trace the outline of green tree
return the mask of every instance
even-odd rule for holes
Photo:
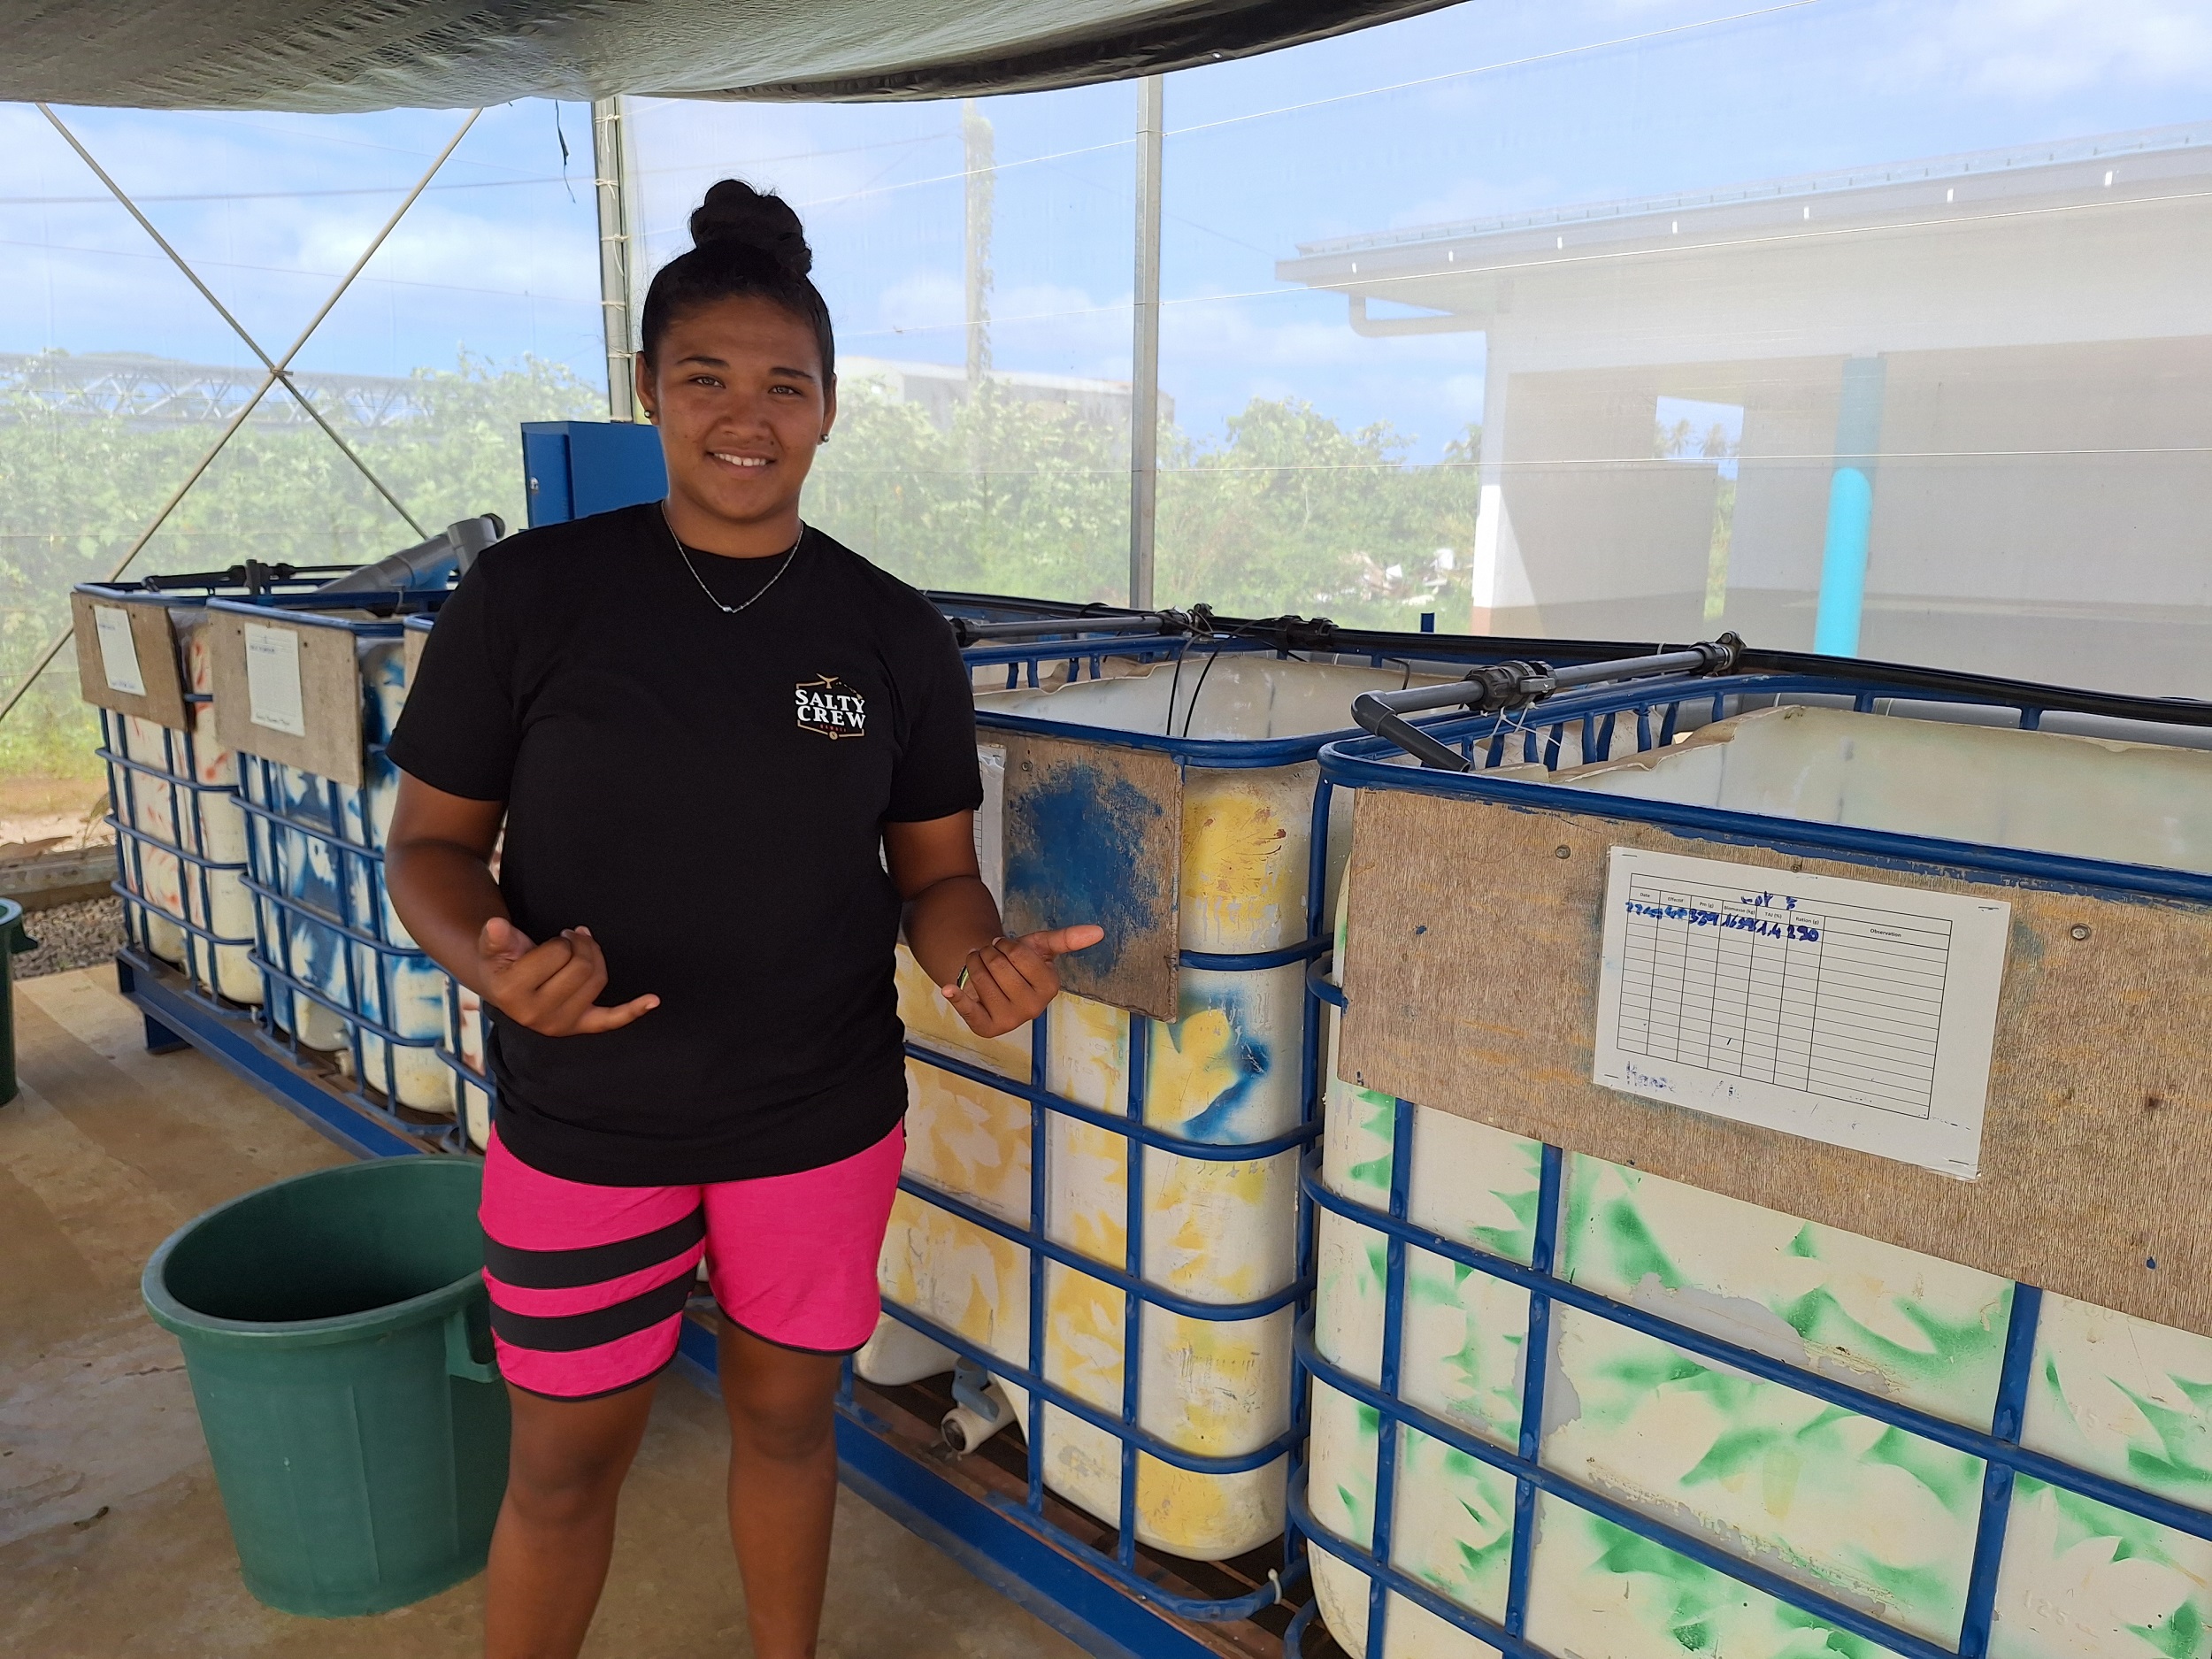
[[[1452,441],[1439,465],[1413,466],[1403,460],[1411,441],[1384,422],[1348,432],[1302,400],[1255,400],[1228,422],[1218,445],[1175,435],[1164,444],[1158,534],[1160,591],[1236,614],[1319,613],[1365,626],[1408,628],[1421,610],[1463,618],[1469,603],[1467,562],[1479,495],[1475,465],[1480,434],[1471,427]]]
[[[1106,422],[1085,419],[1064,405],[1023,400],[991,380],[956,406],[949,424],[941,429],[918,405],[891,402],[872,381],[841,388],[834,441],[817,458],[806,504],[810,520],[906,580],[925,587],[1112,602],[1126,597],[1128,479],[1125,435]]]
[[[36,366],[0,388],[0,675],[8,691],[67,621],[69,589],[81,581],[104,580],[214,439],[214,425],[141,426],[126,419],[56,412],[33,393]],[[414,534],[319,430],[309,426],[250,419],[134,563],[129,575],[225,568],[247,557],[298,564],[359,564],[412,542]],[[502,367],[464,355],[453,370],[418,370],[414,400],[421,414],[380,427],[346,431],[349,441],[427,529],[490,511],[518,527],[526,499],[517,426],[525,419],[588,418],[603,411],[602,398],[564,365],[532,359]],[[74,662],[67,649],[0,728],[0,772],[85,769],[95,727],[77,702]]]
[[[1229,614],[1323,613],[1360,626],[1409,627],[1420,611],[1439,611],[1448,630],[1466,614],[1479,434],[1463,431],[1434,465],[1407,462],[1411,440],[1383,422],[1350,431],[1302,401],[1256,399],[1210,438],[1166,424],[1161,435],[1157,590],[1164,603],[1206,602]],[[1129,447],[1125,425],[987,380],[941,424],[864,380],[846,386],[835,440],[818,457],[805,503],[809,519],[917,585],[1117,603],[1126,595]],[[70,587],[104,577],[212,439],[209,426],[138,426],[123,419],[57,413],[31,393],[29,378],[0,386],[0,671],[9,687],[66,621]],[[303,565],[361,563],[410,542],[414,535],[319,430],[288,422],[250,419],[132,566],[132,575],[224,568],[248,557]],[[452,370],[417,372],[412,416],[346,434],[426,528],[489,511],[518,528],[526,520],[518,426],[527,419],[598,418],[600,396],[564,365],[530,359],[502,366],[465,355]],[[0,729],[0,773],[85,769],[94,727],[76,701],[74,665],[66,654]]]

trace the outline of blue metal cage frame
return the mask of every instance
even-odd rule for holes
[[[1113,1114],[1082,1105],[1046,1087],[1049,1055],[1046,1022],[1032,1023],[1031,1081],[1025,1084],[911,1041],[908,1058],[1027,1102],[1030,1108],[1030,1202],[1027,1225],[1014,1225],[908,1174],[901,1189],[1030,1253],[1027,1363],[1012,1364],[921,1315],[885,1300],[888,1316],[1027,1392],[1026,1453],[1028,1487],[1022,1519],[1125,1589],[1181,1617],[1207,1624],[1243,1619],[1286,1598],[1305,1573],[1294,1528],[1286,1525],[1283,1562],[1266,1586],[1238,1599],[1207,1601],[1172,1594],[1142,1575],[1136,1560],[1136,1487],[1140,1454],[1202,1475],[1234,1476],[1283,1460],[1288,1479],[1308,1428],[1295,1385],[1286,1428],[1254,1451],[1228,1457],[1185,1453],[1141,1428],[1141,1325],[1145,1308],[1220,1323],[1251,1321],[1289,1308],[1306,1313],[1314,1280],[1302,1265],[1286,1286],[1266,1296],[1233,1303],[1197,1302],[1154,1286],[1143,1276],[1143,1160],[1148,1148],[1205,1162],[1258,1162],[1309,1146],[1317,1134],[1319,1017],[1309,999],[1300,1022],[1299,1126],[1267,1141],[1230,1144],[1200,1141],[1151,1127],[1145,1119],[1150,1021],[1131,1013],[1125,1110]],[[1053,1240],[1046,1225],[1050,1115],[1056,1114],[1114,1132],[1127,1141],[1125,1258],[1117,1268]],[[1079,1271],[1121,1292],[1124,1310],[1123,1400],[1114,1416],[1046,1380],[1045,1262]],[[1074,638],[969,649],[964,653],[973,672],[1004,667],[1007,689],[1040,686],[1042,669],[1064,666],[1070,684],[1102,677],[1108,657],[1156,665],[1199,657],[1192,703],[1217,653],[1290,658],[1292,650],[1271,640],[1225,634]],[[1122,1448],[1116,1538],[1110,1556],[1056,1525],[1045,1513],[1042,1414],[1048,1404],[1114,1436]],[[1032,733],[1112,748],[1164,753],[1186,769],[1261,770],[1307,763],[1352,729],[1293,738],[1222,740],[1085,725],[979,709],[978,731]],[[1328,797],[1317,790],[1310,819],[1315,859],[1308,885],[1308,938],[1269,950],[1246,953],[1179,951],[1180,967],[1256,972],[1315,958],[1328,948],[1319,925],[1327,862]],[[1325,652],[1333,664],[1431,665],[1496,661],[1504,654],[1457,640],[1399,635],[1397,646]],[[1302,1208],[1294,1221],[1302,1264],[1309,1223]]]
[[[127,818],[123,802],[132,800],[127,817],[136,818],[135,797],[141,787],[169,789],[177,806],[173,815],[180,826],[188,811],[196,826],[202,819],[202,797],[237,796],[235,786],[206,784],[198,780],[196,733],[164,727],[165,764],[159,767],[127,757],[120,713],[102,709],[103,741],[95,752],[107,775],[110,807],[103,820],[117,836],[118,876],[109,886],[120,902],[126,945],[154,960],[150,925],[157,915],[186,935],[184,972],[192,993],[215,1009],[243,1010],[246,1005],[231,1002],[217,990],[216,953],[220,948],[251,949],[252,940],[226,937],[212,931],[212,879],[219,873],[245,878],[243,861],[218,860],[183,844],[184,836],[169,841]],[[180,916],[153,898],[144,868],[149,852],[177,860],[180,880],[192,884]],[[187,692],[188,708],[206,704],[208,695]],[[205,988],[198,983],[203,954],[205,961]]]
[[[1369,1576],[1366,1654],[1381,1659],[1393,1594],[1514,1659],[1556,1659],[1525,1636],[1535,1504],[1541,1492],[1909,1659],[1986,1659],[2014,1485],[2022,1475],[2194,1538],[2212,1539],[2212,1514],[2021,1446],[2042,1291],[2015,1283],[1992,1417],[1986,1430],[1949,1421],[1585,1288],[1561,1277],[1555,1262],[1565,1152],[1544,1146],[1532,1260],[1528,1264],[1457,1241],[1408,1220],[1414,1102],[1394,1102],[1392,1179],[1386,1210],[1331,1192],[1310,1154],[1301,1172],[1306,1272],[1312,1273],[1310,1216],[1327,1210],[1386,1239],[1383,1347],[1378,1385],[1371,1385],[1319,1353],[1309,1310],[1295,1339],[1301,1386],[1315,1379],[1379,1415],[1372,1537],[1365,1547],[1319,1526],[1305,1500],[1303,1464],[1292,1472],[1292,1530],[1302,1540]],[[1733,1370],[1981,1459],[1985,1473],[1958,1640],[1947,1647],[1621,1502],[1544,1464],[1540,1446],[1555,1306],[1596,1317]],[[1923,718],[1967,708],[2032,731],[2086,701],[2055,687],[2010,697],[1942,686],[1935,675],[1905,687],[1854,673],[1847,663],[1833,674],[1789,672],[1670,680],[1563,695],[1530,710],[1453,718],[1423,727],[1478,768],[1463,774],[1412,766],[1386,739],[1363,737],[1325,748],[1316,815],[1336,787],[1398,789],[1573,810],[1579,816],[1654,823],[1699,839],[1835,856],[1879,867],[1995,877],[2017,885],[2212,904],[2212,876],[1584,792],[1483,772],[1517,761],[1556,769],[1571,731],[1583,760],[1610,759],[1617,737],[1632,733],[1636,752],[1667,747],[1686,726],[1786,700],[1884,713],[1918,704]],[[1500,1445],[1399,1398],[1409,1247],[1527,1291],[1521,1422],[1514,1446]],[[1502,1623],[1484,1617],[1396,1567],[1392,1548],[1398,1443],[1409,1428],[1511,1477],[1516,1486],[1508,1597]],[[2141,701],[2139,739],[2212,727],[2212,704]],[[1309,973],[1310,1004],[1346,1005],[1319,960]],[[1317,1601],[1300,1609],[1285,1638],[1285,1654],[1297,1655],[1320,1610]]]
[[[1304,1436],[1304,1424],[1294,1409],[1284,1431],[1251,1453],[1225,1458],[1185,1453],[1140,1427],[1141,1321],[1145,1307],[1225,1324],[1255,1319],[1306,1302],[1311,1280],[1301,1275],[1271,1295],[1234,1304],[1199,1303],[1150,1285],[1143,1274],[1143,1157],[1148,1148],[1209,1161],[1259,1161],[1309,1144],[1315,1134],[1310,1010],[1301,1030],[1300,1127],[1263,1143],[1204,1143],[1157,1130],[1144,1122],[1150,1023],[1131,1013],[1125,1114],[1096,1111],[1047,1089],[1049,1052],[1046,1021],[1032,1022],[1031,1082],[1026,1084],[910,1041],[908,1058],[1027,1101],[1030,1110],[1029,1225],[1017,1226],[903,1173],[901,1190],[1026,1249],[1030,1261],[1027,1361],[1017,1366],[887,1298],[884,1310],[894,1318],[1027,1391],[1026,1461],[1028,1483],[1022,1519],[1126,1591],[1182,1617],[1210,1624],[1245,1618],[1281,1599],[1303,1566],[1288,1554],[1276,1582],[1239,1599],[1205,1601],[1172,1594],[1143,1576],[1137,1567],[1136,1498],[1139,1454],[1201,1474],[1233,1476],[1286,1458]],[[1048,1113],[1111,1130],[1127,1139],[1125,1259],[1118,1269],[1067,1248],[1048,1236]],[[1046,1379],[1046,1261],[1110,1284],[1124,1296],[1124,1384],[1120,1412],[1114,1417]],[[1043,1426],[1048,1404],[1113,1435],[1122,1447],[1115,1551],[1110,1556],[1052,1523],[1045,1510]],[[1108,657],[1153,664],[1183,658],[1194,643],[1189,637],[1161,634],[1093,640],[1079,654],[1072,641],[972,648],[964,653],[972,672],[1004,667],[1007,689],[1039,687],[1043,667],[1064,664],[1070,681],[1102,678]],[[1194,741],[979,711],[978,730],[1040,733],[1110,746],[1164,750],[1186,765],[1256,767],[1294,763],[1317,753],[1320,740],[1247,744]],[[1322,945],[1311,937],[1283,949],[1246,954],[1179,952],[1181,965],[1256,971],[1305,958]],[[1200,649],[1263,653],[1263,644],[1223,641]],[[841,1404],[850,1409],[852,1372],[849,1365]]]
[[[449,1079],[455,1107],[449,1117],[421,1110],[411,1118],[401,1103],[398,1066],[403,1050],[438,1056],[444,1034],[405,1035],[396,1028],[397,975],[403,968],[445,976],[419,947],[387,936],[383,849],[375,844],[370,780],[385,748],[382,735],[364,730],[365,780],[358,789],[261,757],[240,752],[240,806],[249,818],[247,886],[256,900],[252,960],[265,978],[265,998],[254,1017],[270,1043],[311,1070],[331,1053],[303,1042],[301,1002],[319,1007],[339,1022],[350,1072],[330,1086],[353,1107],[394,1132],[446,1151],[465,1147],[459,1079]],[[287,838],[295,846],[318,849],[333,871],[328,909],[286,889]],[[303,610],[295,621],[345,634],[350,641],[403,641],[403,618],[313,614]],[[334,940],[343,995],[334,995],[308,977],[297,954],[302,926]],[[407,609],[432,612],[445,595],[442,588],[414,596]],[[252,603],[216,599],[211,611],[255,611]],[[305,793],[296,802],[286,784],[288,773],[305,780]],[[349,816],[358,820],[359,840],[347,834]],[[370,1059],[371,1041],[382,1045],[378,1063]]]
[[[159,766],[128,756],[120,712],[100,708],[102,741],[94,752],[105,772],[111,809],[102,820],[116,833],[119,872],[110,888],[121,902],[126,950],[136,954],[148,972],[163,961],[151,947],[150,921],[156,915],[187,936],[183,992],[221,1018],[252,1018],[255,1008],[221,995],[216,972],[217,952],[220,948],[252,951],[257,941],[214,933],[211,882],[216,874],[236,876],[251,890],[248,861],[215,859],[201,847],[186,845],[182,827],[188,815],[196,841],[204,797],[240,797],[239,785],[201,780],[199,737],[192,724],[198,710],[212,704],[212,694],[191,690],[187,676],[183,695],[188,725],[183,729],[164,727],[164,756]],[[111,602],[202,610],[216,600],[244,601],[259,610],[301,611],[319,603],[314,590],[325,578],[278,580],[259,595],[213,581],[152,588],[111,584],[85,584],[73,590]],[[142,787],[171,790],[180,833],[175,841],[165,840],[127,818],[122,803]],[[181,916],[156,902],[145,880],[145,861],[149,852],[177,860],[182,881],[191,884]],[[350,603],[399,607],[426,603],[423,595],[374,592],[348,596]]]
[[[1138,1426],[1137,1366],[1127,1367],[1121,1412],[1102,1412],[1043,1380],[1041,1263],[1055,1261],[1124,1291],[1125,1351],[1134,1358],[1143,1305],[1202,1318],[1237,1319],[1308,1308],[1311,1279],[1302,1272],[1273,1296],[1232,1307],[1193,1302],[1143,1281],[1141,1202],[1130,1208],[1128,1255],[1118,1268],[1079,1255],[1043,1236],[1046,1112],[1056,1111],[1129,1137],[1131,1190],[1141,1194],[1146,1147],[1197,1158],[1249,1161],[1310,1147],[1317,1130],[1319,1011],[1310,1001],[1301,1012],[1300,1128],[1267,1142],[1226,1146],[1183,1141],[1142,1122],[1147,1025],[1133,1017],[1128,1112],[1097,1111],[1048,1092],[1044,1025],[1033,1030],[1030,1085],[912,1044],[909,1055],[1030,1102],[1033,1147],[1030,1227],[1018,1229],[952,1195],[903,1179],[908,1191],[1033,1252],[1030,1363],[1018,1369],[918,1317],[890,1310],[949,1348],[1030,1389],[1029,1479],[1023,1501],[966,1492],[900,1443],[847,1368],[838,1402],[840,1453],[849,1483],[1093,1651],[1107,1655],[1213,1653],[1190,1634],[1189,1624],[1243,1620],[1276,1601],[1291,1605],[1304,1561],[1293,1509],[1281,1566],[1252,1594],[1213,1601],[1176,1594],[1151,1580],[1133,1535],[1134,1474],[1140,1455],[1202,1472],[1237,1473],[1281,1458],[1294,1490],[1306,1420],[1297,1388],[1286,1432],[1243,1458],[1210,1459],[1179,1452]],[[171,969],[133,945],[118,957],[121,987],[145,1012],[150,1048],[195,1044],[359,1156],[464,1151],[459,1125],[408,1123],[358,1089],[340,1089],[258,1012],[202,995]],[[1108,659],[1202,667],[1211,653],[1314,654],[1330,662],[1372,666],[1494,662],[1529,642],[1417,635],[1348,635],[1340,645],[1242,634],[1086,631],[1083,616],[1059,611],[1054,637],[972,647],[964,654],[978,676],[1005,671],[1007,687],[1041,686],[1056,667],[1071,681],[1106,676]],[[1119,1537],[1110,1555],[1056,1525],[1049,1516],[1037,1451],[1046,1404],[1115,1435],[1124,1445]],[[1021,730],[1171,753],[1202,766],[1264,768],[1308,762],[1334,734],[1236,744],[1024,718],[1002,722]],[[383,1039],[388,1066],[398,1047],[435,1047],[459,1085],[495,1093],[493,1081],[464,1063],[448,1042],[427,1045],[334,1006],[259,935],[250,943],[271,984],[353,1023],[352,1043],[365,1034]],[[262,800],[244,804],[255,823],[320,839],[342,872],[345,859],[367,859],[371,903],[381,903],[381,854],[265,805],[278,797],[258,788]],[[1242,955],[1182,952],[1187,967],[1258,971],[1319,956],[1326,940],[1311,936],[1276,950]],[[342,926],[348,948],[370,948],[380,970],[394,949],[349,910],[355,885],[341,877],[339,915],[305,912],[319,926]],[[987,595],[934,595],[948,614],[1031,618],[1037,611]],[[687,1364],[711,1378],[715,1344],[704,1327],[687,1321],[682,1340]],[[1310,1260],[1312,1214],[1302,1200],[1296,1219],[1296,1261]],[[436,601],[419,595],[349,596],[349,607],[380,597],[401,613]],[[1328,795],[1316,791],[1315,845],[1325,854]],[[329,824],[343,826],[342,787],[323,779]],[[253,603],[311,611],[317,601],[306,594],[259,598]],[[255,874],[257,903],[296,903]],[[1558,645],[1560,655],[1616,655],[1621,648]],[[432,618],[419,613],[376,626],[427,628]],[[1309,895],[1309,918],[1322,916],[1318,873]],[[241,765],[275,772],[275,764],[240,756]],[[368,1069],[356,1047],[356,1079]]]

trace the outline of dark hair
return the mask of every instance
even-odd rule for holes
[[[679,316],[696,307],[729,297],[758,296],[779,305],[814,329],[825,381],[834,373],[834,343],[828,308],[809,276],[813,258],[797,214],[782,198],[732,178],[713,184],[688,221],[694,247],[660,269],[652,279],[642,309],[641,351],[649,365],[655,359],[662,338]]]

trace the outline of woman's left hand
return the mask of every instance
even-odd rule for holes
[[[987,946],[969,952],[958,982],[940,987],[941,994],[978,1036],[993,1038],[1014,1030],[1041,1014],[1062,987],[1054,963],[1057,956],[1087,949],[1103,939],[1103,928],[1086,924],[1034,933],[1015,940],[998,938]]]

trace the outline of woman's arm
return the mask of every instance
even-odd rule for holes
[[[595,1006],[607,978],[603,953],[586,928],[566,929],[560,937],[535,945],[513,925],[488,865],[504,814],[504,803],[478,801],[444,793],[403,772],[386,852],[386,879],[393,905],[415,940],[430,956],[503,1014],[541,1035],[560,1036],[609,1031],[628,1024],[659,1004],[657,996],[645,995],[614,1009]]]
[[[1036,933],[1013,941],[1002,937],[1002,919],[991,894],[980,879],[973,844],[973,812],[963,812],[920,823],[886,823],[882,834],[889,872],[905,903],[903,934],[911,952],[972,1030],[984,1037],[1004,1034],[1039,1015],[1061,987],[1053,960],[1100,941],[1104,931],[1088,923]]]

